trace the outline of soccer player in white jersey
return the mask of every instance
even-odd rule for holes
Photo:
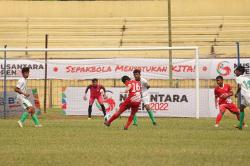
[[[29,69],[28,67],[24,67],[23,69],[22,67],[22,77],[17,83],[16,88],[15,86],[15,91],[17,94],[17,100],[19,100],[19,101],[24,109],[25,109],[25,111],[22,115],[19,121],[18,122],[19,126],[22,128],[25,121],[29,115],[30,114],[33,121],[34,121],[35,125],[35,127],[41,127],[41,126],[37,117],[35,113],[35,109],[31,103],[28,99],[28,97],[31,95],[27,93],[27,79],[29,76]]]
[[[136,68],[133,72],[135,80],[141,82],[142,92],[142,102],[143,102],[146,109],[153,125],[156,125],[156,121],[154,117],[153,112],[150,107],[150,102],[148,90],[150,87],[150,86],[147,81],[146,79],[142,78],[141,77],[141,71],[137,69]],[[133,125],[137,125],[138,123],[138,119],[136,115],[135,114],[133,121]]]
[[[234,72],[236,76],[236,83],[238,84],[238,88],[235,97],[237,97],[241,91],[241,95],[240,112],[240,123],[238,127],[236,128],[242,129],[244,120],[244,109],[248,106],[250,106],[250,78],[244,75],[245,71],[245,68],[243,66],[239,65],[235,70]]]

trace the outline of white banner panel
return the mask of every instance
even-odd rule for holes
[[[20,115],[24,110],[16,96],[18,95],[14,92],[7,92],[7,98],[6,111],[4,114],[4,97],[2,96],[4,96],[3,92],[1,93],[0,94],[0,116],[4,116],[5,113],[6,116]],[[41,109],[40,110],[40,105],[38,97],[38,94],[36,89],[29,89],[28,92],[28,94],[30,94],[29,100],[35,108],[36,110],[36,112],[40,113]]]
[[[172,89],[160,88],[152,88],[149,90],[150,96],[150,105],[156,117],[195,117],[196,115],[195,102],[195,89],[178,89],[170,88]],[[83,99],[85,88],[75,87],[68,87],[64,89],[62,101],[62,107],[67,115],[88,115],[88,101],[84,101]],[[215,117],[218,113],[214,106],[214,101],[213,90],[209,89],[201,89],[200,95],[204,97],[200,102],[200,117]],[[125,88],[108,88],[107,91],[108,99],[104,100],[105,107],[107,108],[108,112],[112,113],[119,108],[119,104],[123,101],[123,97],[125,94],[121,93]],[[102,115],[102,113],[99,108],[100,108],[96,101],[93,106],[93,115]],[[142,104],[138,113],[138,116],[148,116],[143,104]],[[123,116],[128,116],[130,113],[130,109],[123,114]]]
[[[66,59],[62,60],[48,60],[48,79],[90,79],[94,78],[105,79],[118,79],[125,75],[131,76],[134,69],[141,69],[143,77],[150,79],[168,79],[169,68],[168,67],[168,59],[156,59],[134,58],[116,58],[114,59],[97,59],[75,60],[70,60]],[[220,75],[225,77],[225,79],[234,79],[234,74],[233,72],[236,65],[236,59],[199,59],[199,65],[200,79],[215,79],[216,76]],[[22,67],[27,66],[31,68],[31,72],[30,79],[44,79],[44,61],[40,60],[19,60],[7,60],[7,79],[16,79],[22,75],[20,71]],[[173,59],[173,79],[195,79],[195,59]],[[250,58],[241,59],[242,65],[246,67],[246,75],[250,75]],[[3,79],[3,61],[2,59],[1,64],[1,79]]]

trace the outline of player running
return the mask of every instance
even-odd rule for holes
[[[128,118],[127,124],[125,125],[124,130],[127,130],[132,122],[135,114],[136,114],[141,103],[141,87],[140,82],[135,80],[131,80],[128,76],[124,76],[121,78],[122,82],[126,85],[126,88],[125,93],[129,93],[128,96],[124,102],[122,103],[121,104],[118,111],[114,113],[110,119],[103,123],[107,126],[111,126],[109,125],[122,114],[126,110],[131,108],[131,113],[129,117]]]
[[[228,84],[224,84],[223,82],[223,78],[222,76],[218,76],[216,77],[216,81],[218,85],[219,86],[216,86],[214,90],[215,98],[215,104],[216,108],[217,108],[219,104],[219,111],[220,111],[218,115],[217,115],[215,127],[219,127],[219,124],[222,118],[222,117],[227,109],[232,113],[236,115],[237,119],[240,120],[239,110],[236,105],[232,102],[231,97],[233,94],[231,86]]]
[[[21,116],[20,121],[19,119],[18,123],[21,128],[23,128],[24,123],[27,118],[29,115],[30,114],[33,121],[34,121],[35,125],[35,127],[42,127],[42,125],[40,124],[38,119],[35,113],[35,109],[31,103],[28,99],[28,97],[31,95],[27,93],[27,79],[29,76],[29,69],[28,67],[24,67],[23,69],[22,67],[22,77],[17,83],[16,88],[15,86],[15,91],[17,94],[17,99],[21,104],[25,111]]]
[[[91,119],[92,107],[95,100],[96,98],[97,100],[100,105],[101,106],[104,117],[106,116],[106,110],[103,103],[103,95],[105,96],[106,91],[105,87],[99,84],[98,83],[98,79],[94,78],[93,80],[92,78],[92,84],[88,85],[85,91],[84,100],[87,100],[87,93],[90,88],[89,108],[88,106],[88,119]],[[102,95],[102,90],[105,93],[103,94]]]
[[[142,101],[144,104],[150,118],[153,125],[156,125],[156,121],[153,114],[153,111],[151,111],[149,103],[150,103],[149,101],[149,97],[148,90],[150,87],[150,86],[147,81],[147,80],[141,77],[141,71],[137,69],[133,71],[133,74],[136,81],[140,81],[142,90]],[[135,115],[133,121],[133,125],[137,125],[138,124],[138,120],[136,114]]]
[[[238,86],[237,91],[235,95],[236,98],[239,94],[241,92],[240,112],[240,122],[238,127],[236,128],[242,129],[244,126],[244,109],[248,106],[250,106],[250,78],[249,78],[244,75],[245,71],[245,68],[241,65],[237,67],[234,72],[236,75],[236,79],[235,79]]]

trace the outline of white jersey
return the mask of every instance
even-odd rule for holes
[[[142,78],[141,77],[140,82],[141,82],[142,94],[147,94],[148,90],[148,89],[147,86],[148,88],[148,83],[146,79]]]
[[[27,93],[27,80],[26,79],[22,77],[22,78],[18,80],[16,87],[20,89],[23,93]],[[17,98],[19,99],[23,99],[26,97],[22,94],[17,93]]]
[[[247,77],[243,75],[239,75],[241,76],[236,77],[236,80],[235,78],[237,85],[238,83],[241,87],[241,95],[246,97],[249,98],[250,96],[250,78]]]

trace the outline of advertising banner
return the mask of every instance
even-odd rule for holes
[[[58,60],[48,60],[48,79],[76,79],[80,80],[96,78],[103,79],[118,79],[125,75],[131,76],[133,69],[140,69],[144,78],[151,79],[168,79],[169,70],[168,63],[168,59],[123,58],[115,58],[113,59],[102,59],[70,60],[66,59]],[[215,79],[216,76],[220,75],[227,79],[235,79],[234,72],[233,72],[236,65],[236,59],[199,59],[199,66],[200,79]],[[30,79],[44,79],[44,70],[45,68],[43,60],[7,60],[7,79],[16,79],[21,76],[21,68],[25,66],[31,69]],[[195,79],[195,59],[173,59],[173,66],[172,70],[174,79]],[[246,75],[250,76],[250,58],[241,59],[242,64],[246,69]],[[3,79],[3,61],[1,61],[1,79]]]
[[[5,116],[9,116],[20,115],[24,110],[19,101],[16,97],[16,93],[14,92],[7,92],[7,99],[6,112],[4,112],[4,97],[3,93],[0,93],[0,115],[1,117]],[[38,97],[38,94],[36,89],[29,89],[28,92],[29,95],[30,93],[30,97],[28,99],[32,104],[35,108],[37,113],[39,114],[41,112],[40,105]]]
[[[163,88],[149,88],[150,100],[150,106],[154,113],[156,117],[196,117],[196,104],[195,89]],[[63,88],[62,107],[66,115],[88,115],[88,100],[84,101],[83,99],[85,88],[79,87],[68,87],[64,89]],[[215,108],[214,100],[213,91],[212,89],[200,89],[200,95],[203,96],[200,102],[200,117],[215,117],[218,112]],[[104,101],[105,108],[106,108],[108,113],[112,114],[118,109],[120,104],[124,101],[126,94],[121,92],[124,92],[124,88],[108,88],[107,97]],[[97,101],[94,102],[92,114],[100,116],[103,115],[100,107]],[[143,102],[137,115],[140,116],[148,116],[145,108]],[[130,114],[130,110],[127,110],[122,116],[127,116]]]

